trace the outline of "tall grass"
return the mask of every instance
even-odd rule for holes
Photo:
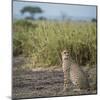
[[[13,23],[13,51],[14,55],[19,56],[17,55],[22,54],[25,56],[32,57],[34,64],[35,68],[37,66],[49,66],[60,65],[61,63],[61,52],[63,49],[67,49],[69,50],[72,57],[75,61],[82,65],[91,64],[89,65],[96,64],[96,23],[94,22],[75,22],[69,21],[65,22],[49,21],[30,21],[20,20]]]

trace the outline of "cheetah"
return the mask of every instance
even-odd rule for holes
[[[70,87],[70,68],[71,64],[69,58],[69,54],[67,50],[65,50],[61,53],[62,57],[62,66],[64,77],[64,90],[71,88]]]
[[[71,82],[76,88],[76,92],[78,89],[78,91],[82,89],[89,89],[89,84],[88,79],[86,75],[86,73],[84,73],[84,71],[82,69],[77,63],[73,62],[73,60],[71,58],[68,50],[64,50],[61,54],[62,54],[62,67],[64,75],[64,90],[69,89],[70,89],[71,85],[70,86]]]

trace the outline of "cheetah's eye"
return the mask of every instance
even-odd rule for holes
[[[64,52],[64,54],[69,54],[69,52]]]
[[[64,52],[65,55],[67,52]]]

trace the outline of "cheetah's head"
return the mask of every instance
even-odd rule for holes
[[[67,50],[63,50],[62,54],[61,52],[62,58],[62,60],[68,60],[70,56],[69,51]]]

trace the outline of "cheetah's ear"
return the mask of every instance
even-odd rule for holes
[[[69,53],[70,50],[68,49],[64,49],[63,53],[64,52]]]
[[[63,51],[62,50],[61,55],[63,55]]]
[[[61,55],[63,55],[64,50],[62,50]]]

